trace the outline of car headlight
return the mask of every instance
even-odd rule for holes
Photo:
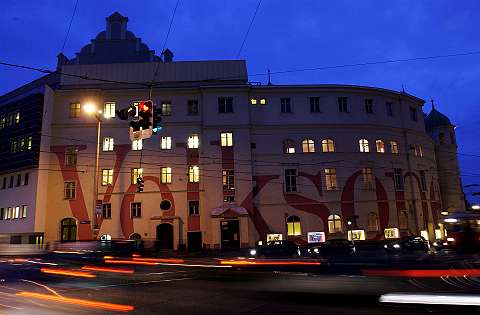
[[[447,240],[449,242],[453,242],[456,240],[452,237],[448,237]]]
[[[250,251],[250,255],[253,256],[255,256],[257,253],[256,249],[251,249]]]
[[[437,242],[433,242],[433,244],[432,245],[436,247],[438,246],[438,243]]]
[[[311,249],[307,249],[307,252],[310,253],[311,253]]]
[[[399,244],[394,244],[393,247],[397,249],[401,247],[400,246]]]
[[[314,252],[317,253],[319,253],[319,249],[318,248],[314,248]]]
[[[386,244],[384,244],[384,248],[388,248],[388,245]]]

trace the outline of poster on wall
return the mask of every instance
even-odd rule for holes
[[[281,234],[267,234],[267,242],[283,240],[283,235]]]
[[[308,235],[308,243],[320,243],[325,242],[325,233],[323,232],[309,232]]]

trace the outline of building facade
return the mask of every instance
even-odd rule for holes
[[[342,85],[249,85],[245,61],[173,61],[173,54],[167,50],[159,57],[127,29],[127,18],[115,13],[107,19],[106,29],[72,59],[59,55],[59,77],[11,92],[0,99],[1,119],[13,113],[13,123],[0,131],[4,163],[1,167],[0,184],[7,183],[0,191],[1,212],[0,233],[6,240],[18,242],[41,242],[129,238],[142,239],[161,248],[236,248],[249,246],[268,237],[292,238],[304,242],[334,237],[348,237],[356,239],[380,239],[410,234],[421,234],[432,239],[443,236],[439,219],[441,210],[464,210],[463,195],[458,166],[454,130],[450,120],[434,109],[425,119],[422,109],[424,101],[406,93],[378,88]],[[157,135],[142,141],[130,141],[128,122],[115,118],[115,110],[126,108],[150,97],[162,114],[163,128]],[[81,109],[87,103],[95,105],[102,113],[97,197],[94,185],[98,120]],[[33,130],[23,130],[24,117],[36,117]],[[140,176],[145,182],[144,192],[138,193],[136,181]],[[20,111],[18,127],[15,122],[18,107]]]

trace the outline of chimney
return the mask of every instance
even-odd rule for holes
[[[66,64],[69,60],[63,53],[59,53],[57,56],[57,65],[56,69],[59,70],[61,70],[61,67]]]
[[[162,56],[164,57],[164,62],[167,63],[171,63],[173,61],[173,57],[174,55],[172,51],[171,52],[168,48],[166,49],[162,52]]]

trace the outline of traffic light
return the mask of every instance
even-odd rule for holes
[[[116,115],[119,119],[124,120],[128,120],[130,116],[131,117],[135,116],[135,107],[133,106],[129,106],[131,107],[119,110],[116,110]]]
[[[154,106],[153,115],[153,121],[152,134],[154,135],[161,131],[163,127],[161,123],[162,123],[162,118],[160,110],[155,107]]]
[[[139,103],[138,107],[138,111],[140,127],[145,130],[150,129],[152,128],[153,124],[153,102],[150,100],[146,101],[143,101]]]
[[[137,191],[138,193],[143,192],[144,186],[144,182],[142,177],[138,177],[137,180]]]

